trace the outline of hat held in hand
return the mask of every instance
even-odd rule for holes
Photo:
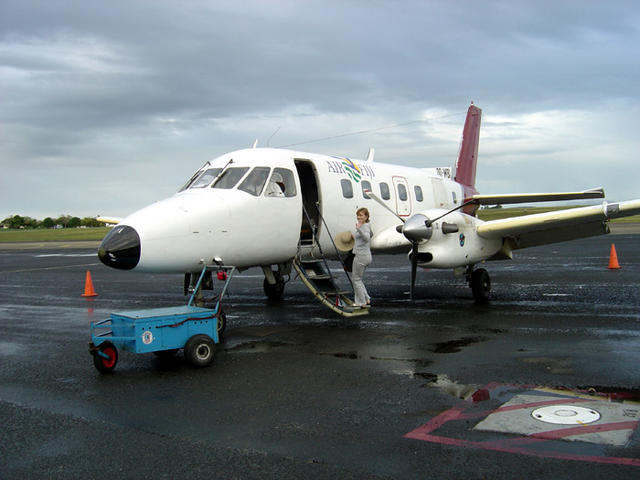
[[[355,243],[352,233],[348,231],[344,231],[336,235],[335,242],[336,246],[340,251],[345,252],[350,251],[354,247]]]

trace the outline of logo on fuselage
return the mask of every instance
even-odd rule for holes
[[[353,181],[357,183],[359,182],[362,176],[362,173],[360,169],[352,160],[345,158],[342,159],[342,164],[346,172]]]
[[[355,183],[359,183],[363,176],[373,178],[375,175],[372,168],[368,166],[355,164],[352,160],[344,157],[333,157],[340,161],[327,161],[328,171],[334,173],[347,174]]]

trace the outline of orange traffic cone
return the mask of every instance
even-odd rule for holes
[[[621,268],[618,262],[617,255],[615,247],[616,246],[612,243],[610,252],[610,256],[608,268],[611,269],[619,269]]]
[[[91,297],[99,295],[95,292],[93,285],[91,276],[90,271],[86,271],[85,289],[84,294],[81,295],[84,297]]]

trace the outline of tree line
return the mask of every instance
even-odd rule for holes
[[[2,220],[1,224],[3,228],[16,229],[36,229],[41,228],[45,229],[52,228],[67,228],[90,227],[97,227],[104,226],[104,224],[91,217],[80,218],[68,215],[62,215],[56,218],[48,217],[42,220],[35,219],[28,216],[13,215]]]

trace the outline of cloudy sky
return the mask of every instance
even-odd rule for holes
[[[429,167],[454,165],[466,109],[471,101],[483,109],[477,186],[481,193],[559,191],[604,186],[609,200],[640,198],[639,126],[640,104],[640,3],[633,1],[516,1],[266,0],[262,1],[64,0],[0,0],[0,219],[16,213],[41,218],[63,214],[123,216],[147,204],[173,194],[205,161],[232,150],[251,146],[257,137],[260,146],[294,146],[300,150],[362,158],[373,145],[377,161]]]

